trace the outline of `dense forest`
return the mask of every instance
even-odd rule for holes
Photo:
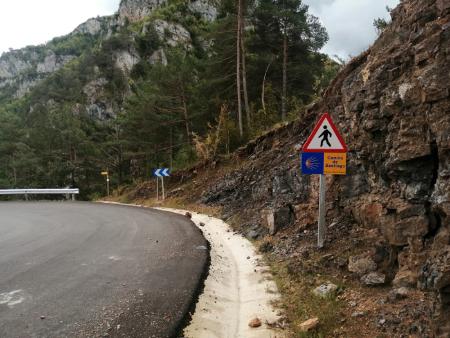
[[[79,32],[55,39],[43,46],[29,47],[21,51],[42,59],[50,50],[53,55],[73,55],[70,61],[38,83],[24,95],[14,95],[13,85],[0,86],[0,188],[44,187],[81,187],[83,199],[94,198],[105,193],[102,171],[110,171],[113,186],[149,179],[153,167],[166,166],[175,170],[188,167],[197,162],[228,154],[239,146],[280,122],[296,118],[303,107],[317,98],[338,72],[340,65],[318,51],[327,43],[328,36],[318,19],[308,13],[308,7],[299,0],[225,0],[216,5],[217,15],[212,21],[192,9],[186,1],[173,0],[139,21],[125,21],[112,29],[103,27],[95,34]],[[134,61],[130,69],[119,67],[117,61],[121,52],[133,55]],[[30,79],[37,76],[31,72],[23,75]],[[101,25],[108,26],[104,19]]]

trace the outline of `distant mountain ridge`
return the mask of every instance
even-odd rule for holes
[[[118,10],[115,15],[92,18],[81,24],[71,33],[65,36],[55,38],[46,44],[35,46],[31,46],[3,53],[0,57],[0,101],[21,98],[50,75],[56,72],[88,50],[113,36],[130,23],[135,23],[144,19],[160,8],[169,4],[168,0],[122,0]],[[204,0],[190,1],[189,8],[200,14],[207,20],[214,20],[217,15],[217,10],[210,1]],[[137,63],[139,58],[132,53],[121,51],[118,56],[117,63],[122,70],[131,68]],[[159,52],[152,60],[164,60],[164,56]],[[171,25],[159,23],[160,29],[164,29]],[[178,29],[182,34],[186,35],[185,29]],[[80,40],[84,40],[82,45],[77,44]]]

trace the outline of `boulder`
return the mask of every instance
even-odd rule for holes
[[[316,328],[319,324],[319,320],[316,316],[315,318],[308,319],[308,320],[304,322],[299,325],[299,328],[301,332],[307,332],[312,330]]]
[[[338,286],[332,283],[328,282],[329,283],[323,284],[313,290],[313,294],[319,297],[323,298],[327,298],[327,297],[335,294],[338,289]]]
[[[392,283],[396,287],[416,287],[418,279],[418,278],[417,274],[412,271],[406,268],[402,269],[401,268],[397,274],[396,274],[394,279]]]
[[[263,224],[268,230],[270,235],[276,234],[279,230],[292,225],[295,220],[295,215],[291,207],[287,206],[283,207],[273,210],[275,209],[267,210],[263,211]]]
[[[377,269],[377,264],[369,257],[367,257],[359,255],[360,256],[352,256],[349,258],[348,269],[351,272],[355,273],[359,275],[363,275],[374,271]]]
[[[389,301],[393,302],[394,301],[403,299],[407,298],[410,292],[408,288],[404,287],[399,287],[401,288],[395,288],[390,291],[388,295],[388,297]]]
[[[385,284],[386,280],[386,276],[384,274],[377,272],[372,272],[370,273],[365,275],[361,277],[361,281],[364,285],[369,286],[376,286]]]
[[[250,230],[247,234],[246,237],[249,239],[254,240],[258,238],[260,234],[258,231],[254,230]]]

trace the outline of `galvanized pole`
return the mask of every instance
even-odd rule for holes
[[[162,199],[164,202],[165,198],[165,194],[164,183],[164,177],[161,177],[162,185]]]
[[[107,195],[109,198],[110,192],[110,185],[109,172],[108,172],[106,180],[107,182],[106,181],[107,185]]]
[[[157,201],[159,201],[159,177],[156,177],[157,189]]]
[[[320,175],[320,184],[319,209],[318,232],[318,246],[319,248],[323,248],[325,239],[326,229],[325,219],[326,213],[326,182],[325,175]]]

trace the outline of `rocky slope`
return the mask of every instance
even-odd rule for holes
[[[317,206],[317,177],[301,176],[299,171],[298,146],[303,143],[319,115],[328,110],[342,132],[350,149],[348,175],[344,177],[328,177],[328,225],[344,213],[352,217],[358,226],[376,231],[380,236],[363,255],[373,260],[373,254],[387,249],[387,254],[377,264],[378,268],[389,267],[383,271],[394,286],[416,288],[435,291],[438,305],[434,314],[437,320],[436,333],[445,336],[450,335],[450,327],[446,319],[450,314],[450,104],[450,2],[443,0],[410,0],[402,2],[392,13],[393,22],[369,50],[351,62],[328,89],[323,99],[305,112],[299,121],[257,140],[241,151],[240,157],[249,157],[243,168],[209,187],[202,199],[203,203],[224,205],[226,213],[241,211],[251,224],[267,224],[267,214],[274,216],[276,226],[280,227],[295,223],[296,228],[315,223]]]
[[[359,289],[361,303],[374,299],[369,307],[373,320],[359,319],[368,331],[361,330],[359,337],[380,334],[402,337],[450,336],[448,320],[450,313],[450,74],[450,2],[445,0],[404,0],[392,13],[393,21],[369,50],[351,61],[334,81],[321,100],[302,113],[299,120],[268,133],[238,151],[233,160],[233,169],[199,170],[194,174],[179,173],[178,177],[184,181],[188,175],[194,179],[171,192],[173,197],[182,197],[193,202],[195,193],[202,204],[221,207],[224,218],[234,220],[242,232],[253,239],[262,238],[267,234],[276,235],[262,247],[272,251],[278,261],[288,262],[290,272],[318,273],[341,278],[348,284],[347,273],[351,273],[354,282],[369,285],[387,285],[394,288],[390,297],[382,298],[389,290]],[[314,249],[318,198],[318,177],[301,175],[299,168],[299,150],[320,115],[329,111],[349,146],[348,175],[344,177],[327,177],[327,222],[330,226],[327,242],[327,254],[314,263],[312,257],[324,255]],[[410,293],[410,300],[384,306],[390,299],[404,298],[405,291]],[[148,193],[144,185],[133,197],[145,197]],[[349,331],[337,332],[333,336],[353,336]],[[355,303],[351,291],[342,297]],[[351,320],[365,316],[357,314]]]
[[[182,45],[191,48],[193,43],[189,27],[185,27],[179,23],[167,19],[162,15],[151,17],[155,12],[174,3],[166,0],[122,0],[117,14],[110,16],[93,18],[80,25],[69,35],[54,39],[45,45],[37,46],[31,46],[18,50],[12,50],[0,56],[0,104],[12,101],[23,97],[31,92],[46,79],[60,71],[64,71],[64,66],[81,62],[84,55],[96,53],[107,43],[116,39],[116,43],[111,50],[114,67],[119,70],[125,79],[124,83],[129,83],[130,74],[136,64],[142,61],[152,64],[156,62],[166,63],[165,50]],[[74,111],[79,111],[81,103],[91,116],[95,118],[106,119],[113,117],[121,110],[120,104],[114,103],[105,96],[105,92],[110,82],[98,69],[100,65],[94,66],[94,73],[84,84],[82,91],[84,98],[74,105]],[[217,10],[213,1],[203,0],[189,1],[187,10],[207,21],[213,21],[217,15]],[[140,37],[151,40],[152,36],[146,36],[152,29],[156,30],[161,44],[160,48],[148,57],[136,49],[136,40]],[[129,88],[125,88],[124,92],[119,96],[125,96],[129,94]],[[134,25],[130,31],[130,24]]]

